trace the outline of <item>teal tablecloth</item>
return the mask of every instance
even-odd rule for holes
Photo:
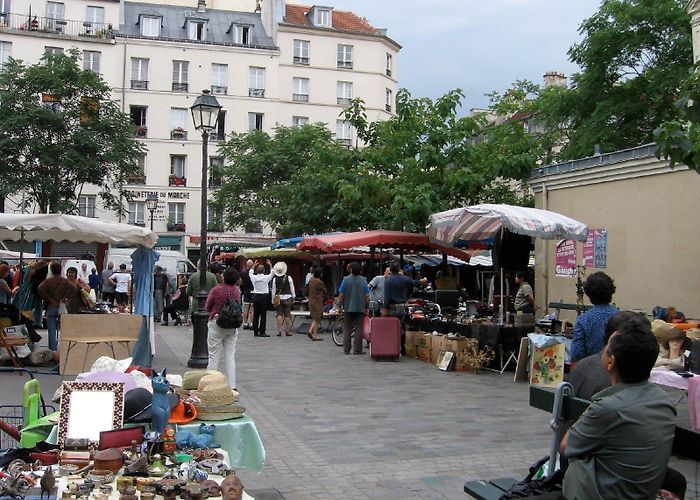
[[[215,442],[221,445],[221,448],[227,452],[229,456],[230,465],[235,468],[246,468],[261,472],[265,461],[265,450],[254,422],[248,415],[237,419],[218,421],[210,421],[204,422],[196,420],[191,423],[175,425],[176,432],[184,429],[198,435],[200,423],[212,424],[216,425]],[[46,441],[55,445],[57,441],[57,426],[55,426]]]
[[[218,421],[209,421],[203,423],[216,425],[215,441],[228,453],[231,467],[242,467],[254,470],[258,472],[262,471],[265,459],[265,450],[254,422],[248,415],[237,419]],[[175,426],[176,432],[186,430],[198,434],[201,421],[196,420],[187,424],[179,424]]]

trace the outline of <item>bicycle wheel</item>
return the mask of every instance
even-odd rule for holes
[[[337,326],[333,329],[332,334],[332,338],[334,343],[338,346],[342,346],[343,344],[343,330],[342,326]]]

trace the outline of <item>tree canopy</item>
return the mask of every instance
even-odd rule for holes
[[[260,131],[234,135],[219,149],[226,161],[222,169],[223,185],[215,194],[213,205],[222,213],[229,227],[243,226],[263,219],[282,235],[381,228],[423,232],[431,213],[462,205],[483,202],[523,202],[522,180],[532,166],[533,159],[527,137],[522,128],[509,123],[502,127],[488,125],[482,117],[460,117],[458,112],[464,95],[457,89],[435,100],[425,98],[415,99],[404,89],[396,97],[396,116],[386,121],[369,123],[361,99],[354,100],[343,116],[352,123],[363,148],[349,148],[336,143],[324,123],[293,128],[278,127],[272,136]]]
[[[26,203],[35,205],[39,212],[76,213],[78,199],[85,183],[98,185],[101,199],[106,207],[118,211],[123,211],[120,201],[123,186],[128,176],[138,174],[138,157],[145,152],[145,147],[133,137],[135,130],[129,118],[112,99],[109,86],[94,72],[81,69],[79,62],[80,51],[72,50],[66,54],[46,53],[40,63],[27,66],[20,60],[9,59],[0,75],[0,154],[3,158],[5,194],[24,192]]]
[[[567,140],[560,154],[562,160],[591,156],[597,143],[605,151],[617,150],[652,142],[654,130],[662,123],[675,115],[674,101],[678,98],[678,91],[692,63],[692,49],[690,19],[685,10],[686,0],[604,0],[598,12],[583,22],[579,30],[584,39],[569,50],[570,60],[581,67],[581,71],[573,75],[571,89],[557,89],[550,93],[556,95],[558,102],[554,102],[551,95],[545,95],[536,105],[542,112],[542,119],[554,126],[559,125]]]

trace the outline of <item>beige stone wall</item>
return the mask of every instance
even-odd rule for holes
[[[662,163],[653,158],[632,166],[598,167],[598,172],[579,182],[558,186],[550,178],[551,188],[547,189],[546,199],[540,185],[536,190],[536,206],[564,214],[584,222],[592,228],[604,228],[608,230],[608,268],[603,270],[614,279],[617,287],[614,301],[621,309],[640,309],[650,313],[654,306],[674,305],[690,317],[700,318],[700,174],[686,169],[676,170],[660,167]],[[554,277],[554,249],[557,242],[538,240],[536,244],[536,296],[539,307],[546,307],[546,303],[562,299],[569,303],[575,303],[575,279]],[[577,245],[579,264],[582,263],[582,244]],[[644,171],[653,165],[657,170]],[[588,273],[597,271],[589,268]]]

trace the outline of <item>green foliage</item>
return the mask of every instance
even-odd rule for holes
[[[336,144],[323,123],[296,128],[278,127],[272,137],[262,131],[234,135],[219,149],[227,161],[222,171],[224,184],[215,194],[214,206],[224,213],[228,227],[244,226],[258,220],[265,220],[282,235],[381,228],[423,232],[431,213],[467,204],[482,202],[522,202],[520,182],[534,165],[535,156],[529,153],[532,141],[523,131],[522,126],[488,127],[482,117],[460,117],[458,113],[463,96],[461,90],[455,90],[434,101],[426,98],[414,99],[405,89],[397,92],[397,115],[389,120],[369,123],[362,100],[355,99],[342,115],[355,126],[357,136],[365,145],[361,148],[349,148]]]
[[[81,69],[79,62],[80,52],[74,49],[67,54],[46,54],[38,64],[26,66],[19,60],[10,59],[0,75],[0,154],[3,158],[5,189],[8,194],[24,191],[28,203],[35,204],[40,212],[73,213],[77,211],[77,201],[84,183],[99,185],[101,198],[107,208],[123,211],[120,201],[121,190],[115,188],[123,185],[127,177],[138,173],[138,157],[146,150],[134,137],[134,129],[128,116],[120,111],[117,103],[111,99],[111,91],[107,84],[94,72]]]
[[[592,155],[596,143],[605,151],[617,150],[651,142],[653,132],[663,121],[673,118],[675,111],[673,104],[682,81],[692,63],[692,50],[690,20],[685,10],[686,0],[604,0],[598,12],[581,25],[580,32],[584,39],[569,50],[570,60],[581,66],[582,71],[573,76],[573,88],[562,95],[567,107],[550,109],[550,118],[559,123],[568,123],[567,132],[569,141],[562,153],[564,160]]]
[[[678,118],[664,122],[654,131],[654,137],[657,144],[657,157],[663,157],[670,160],[672,166],[678,163],[684,164],[700,173],[700,75],[697,64],[691,71],[690,75],[684,83],[681,97],[674,104]]]

